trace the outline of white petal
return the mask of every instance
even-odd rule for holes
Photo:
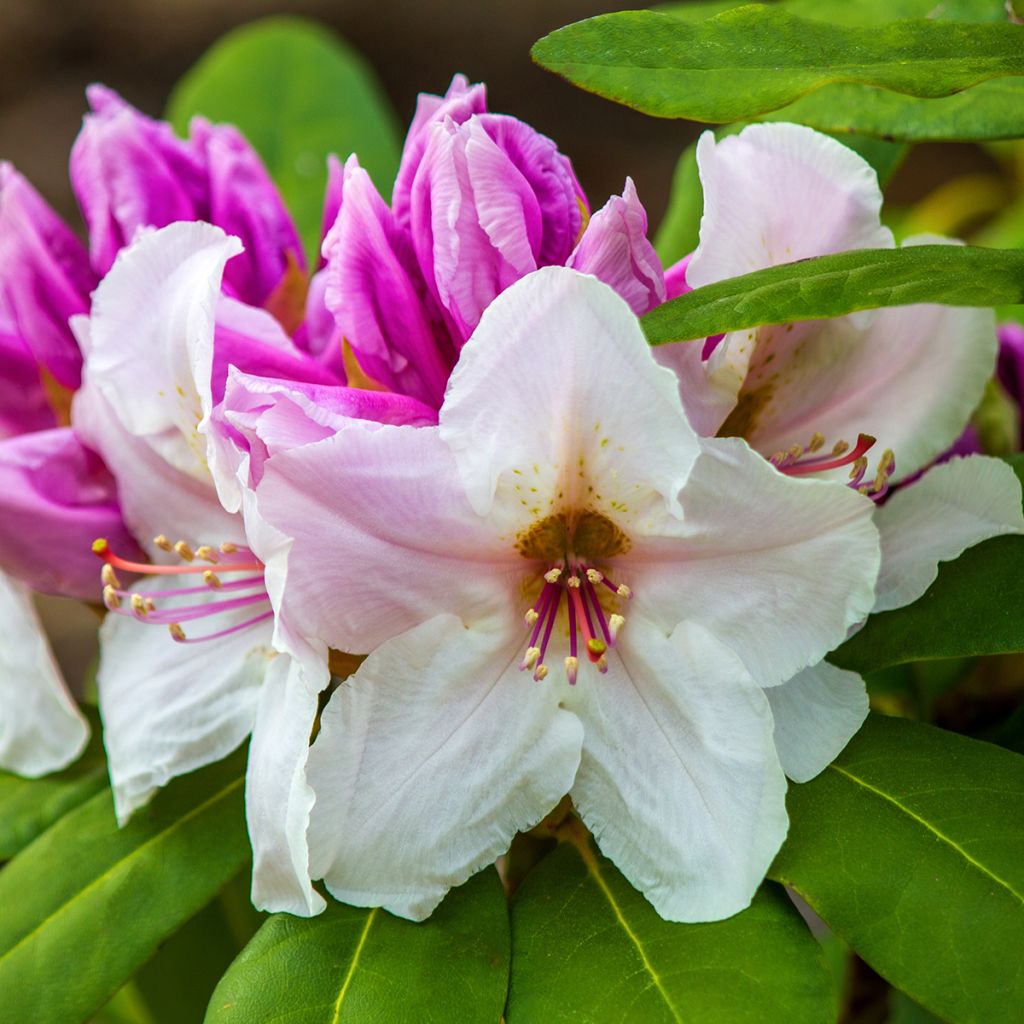
[[[605,678],[588,673],[567,705],[581,716],[584,727],[583,756],[572,793],[574,803],[602,849],[666,920],[693,922],[723,919],[747,907],[786,835],[785,780],[773,745],[771,717],[764,694],[734,655],[699,626],[684,623],[668,640],[660,631],[641,621],[630,622]]]
[[[656,364],[634,314],[616,291],[592,277],[561,267],[549,267],[529,275],[507,289],[488,307],[453,372],[440,415],[440,434],[454,453],[471,505],[482,516],[493,510],[504,519],[535,518],[557,500],[578,508],[587,502],[586,485],[594,485],[609,501],[630,499],[637,485],[660,494],[671,507],[697,453],[697,440],[683,413],[674,376]]]
[[[158,790],[173,778],[223,758],[242,743],[251,730],[255,718],[260,686],[273,653],[269,646],[271,627],[269,621],[208,643],[178,644],[163,626],[148,624],[111,612],[100,629],[101,651],[97,680],[109,769],[118,821],[123,823]],[[219,625],[254,614],[244,609],[216,619]],[[207,623],[199,621],[197,635]]]
[[[206,442],[197,429],[206,411],[195,380],[209,381],[213,355],[214,312],[226,260],[242,251],[241,243],[214,226],[198,222],[180,222],[142,235],[121,254],[94,294],[90,326],[91,337],[86,369],[88,382],[102,391],[126,431],[144,440],[180,471],[206,478]]]
[[[306,917],[321,913],[326,903],[310,884],[307,830],[315,795],[306,780],[306,764],[318,700],[318,684],[309,685],[296,661],[286,655],[278,655],[268,669],[259,702],[249,751],[246,781],[246,818],[253,851],[252,901],[258,910],[290,913]]]
[[[920,480],[897,491],[875,514],[882,541],[882,563],[874,612],[901,607],[919,598],[937,577],[939,562],[952,560],[968,548],[988,538],[1004,534],[1024,532],[1020,482],[1011,467],[1003,461],[978,455],[955,459],[930,469]]]
[[[779,757],[786,775],[796,782],[803,783],[815,777],[839,754],[863,723],[869,710],[868,696],[862,679],[855,673],[840,669],[826,662],[821,662],[806,669],[785,684],[765,690],[774,718],[774,738]]]
[[[570,788],[579,762],[582,730],[577,717],[557,706],[559,690],[518,671],[523,642],[520,628],[504,619],[491,618],[468,629],[455,616],[439,616],[379,648],[330,698],[309,757],[308,777],[317,795],[310,826],[311,870],[339,900],[359,906],[381,906],[399,916],[419,920],[429,915],[448,890],[495,860],[507,847],[516,832],[534,826]]]
[[[636,607],[662,624],[666,634],[684,621],[698,622],[737,653],[761,686],[777,685],[824,657],[872,608],[880,558],[878,533],[872,522],[873,502],[844,485],[826,481],[787,478],[739,439],[708,439],[680,498],[684,513],[681,523],[667,516],[651,521],[651,529],[631,531],[632,548],[621,559],[623,581],[634,590]]]
[[[3,624],[3,634],[0,638],[0,768],[30,777],[37,777],[62,768],[74,761],[85,747],[89,733],[88,725],[68,691],[51,651],[27,587],[0,572],[0,620]]]

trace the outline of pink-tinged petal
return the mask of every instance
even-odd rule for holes
[[[857,154],[830,137],[799,125],[777,123],[749,126],[740,133],[717,142],[709,131],[698,140],[697,159],[704,196],[704,211],[700,232],[700,243],[687,269],[687,280],[693,288],[778,264],[858,248],[892,247],[892,233],[880,224],[881,193],[874,170]]]
[[[413,181],[426,149],[429,125],[442,122],[449,117],[457,124],[463,123],[475,114],[483,114],[487,110],[486,87],[482,84],[470,85],[465,75],[456,74],[453,78],[445,97],[427,93],[419,94],[415,113],[405,140],[402,156],[393,191],[392,208],[399,223],[408,226],[410,214],[410,197]]]
[[[80,755],[88,739],[89,727],[65,685],[26,587],[0,573],[0,620],[3,624],[0,640],[0,769],[33,778],[64,768]]]
[[[596,279],[565,268],[547,268],[530,275],[503,293],[488,309],[454,370],[440,418],[441,434],[455,456],[469,501],[480,515],[495,515],[508,529],[525,518],[536,519],[550,510],[549,501],[581,509],[592,502],[591,485],[605,502],[632,506],[654,494],[664,508],[678,508],[676,498],[698,453],[699,443],[686,421],[673,374],[657,366],[635,316],[621,297]]]
[[[928,470],[919,481],[897,490],[875,514],[882,542],[882,565],[877,587],[876,612],[901,607],[919,598],[937,578],[939,563],[955,559],[966,549],[991,537],[1024,532],[1020,483],[1012,468],[1001,460],[979,456],[957,458]]]
[[[429,127],[427,148],[413,184],[410,229],[420,268],[434,298],[445,312],[459,345],[471,335],[482,313],[498,294],[536,267],[542,228],[539,204],[523,175],[488,135],[477,118],[459,126],[450,120]]]
[[[62,386],[75,389],[80,381],[81,355],[68,325],[69,317],[89,310],[89,295],[96,283],[84,247],[46,202],[10,164],[0,161],[0,317],[5,323],[5,328],[18,336],[40,365]]]
[[[864,681],[855,673],[840,669],[823,661],[804,670],[784,684],[765,690],[774,720],[774,740],[783,769],[788,777],[799,784],[815,777],[838,756],[862,725],[870,709]]]
[[[86,91],[93,112],[85,117],[83,127],[72,149],[70,168],[72,185],[89,230],[92,266],[101,276],[111,267],[118,252],[133,240],[140,226],[158,227],[199,216],[207,193],[207,171],[202,153],[175,135],[170,125],[146,117],[108,88],[94,84]]]
[[[57,426],[57,417],[49,402],[40,374],[40,367],[35,357],[15,329],[5,327],[0,322],[0,439]]]
[[[100,592],[99,563],[90,548],[95,538],[104,537],[129,557],[137,556],[139,550],[124,524],[114,479],[97,455],[84,446],[71,429],[57,428],[0,441],[0,568],[29,584],[37,590],[98,601]]]
[[[582,732],[578,718],[558,706],[558,688],[535,683],[516,668],[521,638],[518,626],[503,618],[481,619],[468,628],[456,616],[437,616],[373,652],[358,672],[335,691],[323,713],[320,732],[309,755],[308,777],[316,793],[309,833],[312,871],[340,901],[361,906],[378,906],[415,921],[427,917],[448,891],[490,864],[506,849],[515,833],[535,826],[569,789],[579,763]]]
[[[999,326],[998,331],[999,346],[998,375],[1001,384],[1020,409],[1024,404],[1024,327],[1015,323],[1004,323]]]
[[[240,238],[244,248],[243,254],[228,265],[224,275],[224,286],[229,293],[252,305],[264,305],[289,268],[305,269],[305,258],[297,231],[278,191],[257,153],[237,129],[230,125],[214,125],[197,116],[190,124],[190,142],[203,156],[208,174],[206,203],[198,212],[200,218],[220,227],[228,234]]]
[[[693,290],[686,278],[687,269],[693,254],[691,253],[664,271],[666,300],[674,299]]]
[[[516,596],[515,570],[524,563],[510,541],[477,516],[467,503],[449,451],[431,427],[382,426],[354,419],[347,426],[321,442],[280,453],[265,463],[258,494],[259,514],[293,543],[283,554],[287,561],[287,584],[278,610],[301,636],[319,638],[333,648],[363,653],[441,612],[451,611],[470,621]]]
[[[608,676],[577,687],[564,704],[583,720],[583,757],[570,795],[601,849],[667,920],[689,922],[721,920],[747,907],[785,837],[788,824],[784,801],[786,782],[775,751],[772,718],[765,697],[733,653],[695,624],[682,624],[670,637],[642,621],[633,621],[623,635],[618,657],[609,660]]]
[[[435,407],[439,406],[455,354],[430,300],[416,264],[411,242],[379,195],[368,176],[353,157],[347,162],[344,195],[339,216],[323,246],[328,263],[325,301],[365,373],[391,390],[410,395]]]
[[[144,442],[173,467],[204,482],[208,477],[205,440],[197,429],[209,409],[206,393],[212,370],[215,310],[225,263],[240,250],[239,241],[204,223],[180,223],[144,235],[123,254],[95,292],[87,339],[87,366],[83,391],[99,391],[125,432]],[[125,489],[130,483],[121,478],[106,445],[99,448]]]
[[[318,706],[318,687],[308,685],[297,663],[285,655],[278,655],[270,664],[261,690],[249,751],[246,778],[246,820],[253,850],[252,901],[257,909],[274,913],[283,912],[309,917],[319,913],[326,907],[323,899],[311,886],[307,832],[315,795],[306,780],[306,763]]]
[[[777,685],[819,660],[845,638],[849,627],[865,618],[874,604],[874,587],[880,560],[878,532],[872,523],[873,502],[848,487],[825,481],[787,478],[739,439],[707,439],[681,495],[682,517],[654,516],[654,510],[623,526],[633,543],[623,561],[623,581],[633,589],[635,607],[670,631],[682,622],[697,622],[737,653],[760,686]]]
[[[677,379],[681,401],[691,426],[701,437],[713,437],[735,407],[739,389],[743,384],[738,376],[730,373],[709,373],[710,366],[702,354],[708,341],[693,340],[685,342],[653,346],[651,352],[656,362],[673,372]]]
[[[117,818],[121,825],[171,779],[223,758],[242,743],[253,727],[262,680],[272,657],[269,623],[220,638],[215,645],[176,643],[164,626],[148,625],[128,616],[110,613],[101,627],[100,659],[97,674],[100,713]],[[252,613],[243,610],[223,616],[241,618]]]
[[[740,434],[767,457],[796,444],[806,445],[815,432],[821,432],[830,446],[841,438],[852,444],[861,432],[877,438],[876,453],[892,448],[896,461],[895,480],[908,478],[944,452],[959,439],[995,368],[998,341],[991,310],[922,305],[881,309],[864,328],[849,317],[785,327],[762,327],[737,408],[723,427],[723,432]],[[931,237],[909,240],[907,244],[937,244],[946,240]]]
[[[335,154],[329,154],[327,160],[328,173],[324,199],[321,228],[321,242],[326,239],[339,214],[343,199],[345,172],[345,166]],[[320,269],[326,265],[326,260],[322,255],[319,265]]]
[[[569,258],[567,266],[595,276],[616,290],[639,317],[666,300],[666,283],[659,259],[647,237],[647,217],[631,178],[627,180],[622,196],[613,196],[591,219],[578,244]]]
[[[346,383],[347,372],[344,362],[344,336],[326,302],[329,272],[326,266],[312,277],[307,295],[304,319],[292,338],[297,346],[323,365],[334,377],[338,383]]]

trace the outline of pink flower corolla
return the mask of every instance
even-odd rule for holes
[[[565,265],[597,276],[619,291],[638,315],[665,300],[662,268],[646,236],[646,215],[631,181],[593,217],[570,163],[551,140],[513,117],[487,112],[485,88],[456,75],[445,97],[422,94],[405,145],[390,208],[354,156],[345,164],[338,215],[325,241],[326,302],[365,374],[385,387],[417,398],[437,408],[461,348],[494,298],[517,280],[542,266]]]
[[[227,389],[225,417],[246,413],[245,430],[273,449],[252,491],[254,515],[281,538],[267,556],[267,571],[279,581],[274,604],[294,635],[314,649],[371,652],[364,664],[331,695],[309,756],[308,777],[316,795],[309,822],[310,871],[339,899],[418,919],[427,916],[447,891],[503,853],[515,832],[534,826],[567,792],[600,846],[667,919],[692,921],[723,918],[747,905],[786,833],[782,747],[804,743],[814,715],[797,706],[779,736],[764,692],[822,657],[871,606],[879,554],[869,499],[824,481],[788,479],[739,439],[700,439],[688,424],[675,377],[655,363],[631,308],[614,290],[590,276],[554,266],[529,275],[502,293],[487,309],[451,375],[438,426],[384,426],[338,417],[313,443],[294,443],[296,422],[309,415],[282,389],[238,374]],[[259,415],[249,415],[254,394],[263,397]]]
[[[304,820],[310,800],[302,771],[319,693],[329,678],[326,663],[311,663],[309,672],[287,654],[286,623],[275,621],[270,599],[275,583],[252,548],[240,513],[242,490],[235,476],[254,477],[274,443],[255,436],[252,445],[220,412],[230,376],[245,373],[290,389],[294,402],[315,407],[314,423],[302,440],[313,441],[336,416],[371,418],[378,422],[435,422],[435,412],[404,396],[352,390],[326,364],[301,349],[268,312],[238,302],[220,291],[225,268],[242,251],[239,241],[207,223],[178,223],[142,234],[117,260],[94,294],[91,314],[72,321],[85,353],[83,384],[73,403],[73,426],[105,460],[117,482],[125,519],[151,561],[126,556],[105,539],[95,544],[94,572],[110,613],[103,624],[97,681],[115,808],[122,822],[171,778],[223,757],[252,733],[246,791],[248,821],[254,850],[254,901],[275,910],[285,898],[309,910],[320,900],[309,886],[303,825],[294,841],[284,829]],[[218,444],[208,444],[208,428],[219,425]]]
[[[967,423],[995,369],[996,333],[991,310],[922,305],[892,308],[824,321],[760,327],[698,342],[656,348],[654,357],[677,372],[686,412],[699,433],[742,436],[784,473],[844,481],[880,501],[893,481],[909,481],[876,512],[883,558],[873,611],[884,611],[916,601],[937,577],[938,565],[988,537],[1024,531],[1020,485],[1009,465],[983,457],[957,458],[958,450],[971,452]],[[795,124],[756,125],[717,143],[709,132],[699,140],[697,158],[706,202],[697,251],[667,272],[670,295],[784,262],[857,248],[893,246],[892,235],[879,219],[882,197],[874,171],[860,157],[831,138]],[[799,707],[816,709],[817,728],[807,731],[803,744],[779,746],[789,778],[805,782],[831,761],[861,724],[869,706],[862,679],[822,661],[767,692],[780,731]],[[921,236],[903,244],[941,243],[949,240]],[[938,458],[948,461],[909,483]],[[1005,370],[1011,365],[1012,337],[1007,337]]]

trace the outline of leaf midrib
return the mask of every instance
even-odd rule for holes
[[[1016,898],[1020,903],[1024,904],[1024,896],[1009,883],[973,857],[953,839],[942,832],[925,819],[894,797],[877,788],[838,764],[833,763],[827,767],[847,778],[893,806],[921,825],[941,841],[953,849],[970,864]]]
[[[98,886],[113,875],[124,865],[131,862],[150,847],[174,832],[221,800],[244,783],[244,778],[240,777],[218,791],[206,800],[181,817],[176,819],[123,857],[118,859],[107,869],[63,902],[51,913],[42,918],[36,926],[0,955],[0,965],[10,958],[18,949],[41,932]]]
[[[359,961],[373,923],[380,908],[374,907],[369,912],[365,923],[358,939],[357,944],[334,1006],[332,1024],[338,1024],[343,1004],[358,966]]]

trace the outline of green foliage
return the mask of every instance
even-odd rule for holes
[[[909,662],[1024,652],[1024,536],[996,537],[967,550],[958,559],[940,566],[937,579],[919,600],[905,607],[870,617],[864,627],[829,656],[829,660],[844,668],[863,673]],[[1007,459],[1024,485],[1024,453]]]
[[[177,85],[168,104],[168,118],[183,133],[192,115],[201,114],[213,120],[234,123],[243,131],[266,163],[296,221],[312,264],[317,262],[327,155],[335,152],[342,160],[354,151],[379,188],[387,194],[398,166],[399,140],[396,118],[372,70],[361,57],[333,34],[310,22],[293,18],[272,18],[241,27],[222,38]]]
[[[762,1024],[766,1021],[815,1024],[829,1019],[832,997],[830,977],[820,949],[782,889],[767,883],[748,910],[725,921],[696,926],[667,923],[606,859],[565,842],[528,875],[516,897],[512,915],[513,954],[507,1024],[632,1024],[679,1024],[683,1021],[705,1024]]]
[[[942,0],[938,3],[933,0],[779,0],[779,5],[791,14],[832,24],[848,26],[875,26],[902,19],[929,18],[968,22],[1002,22],[1006,20],[1003,0]],[[658,7],[659,11],[689,21],[700,21],[746,4],[750,0],[714,0],[707,2],[668,4]]]
[[[358,909],[330,901],[324,914],[308,920],[281,914],[270,918],[224,976],[213,996],[206,1017],[207,1024],[259,1024],[272,1021],[287,1024],[372,1024],[383,1021],[447,1024],[454,1021],[498,1023],[504,1003],[508,977],[509,931],[503,890],[495,872],[486,870],[449,895],[428,921],[416,924],[396,918],[383,911]]]
[[[67,814],[19,854],[0,873],[0,1023],[23,1024],[30,1021],[69,1024],[85,1020],[153,954],[159,944],[196,913],[239,870],[250,854],[242,809],[244,751],[223,762],[171,783],[123,829],[117,829],[109,791],[100,793]],[[70,961],[75,965],[71,975],[57,966]]]
[[[100,732],[98,715],[92,714],[89,721],[93,731],[87,748],[76,762],[65,770],[37,779],[28,779],[6,772],[0,772],[0,862],[11,858],[64,815],[104,788],[107,774]]]
[[[581,87],[654,116],[720,122],[739,120],[776,110],[825,85],[850,82],[887,89],[917,97],[945,97],[992,78],[1024,74],[1024,29],[1008,24],[977,25],[935,20],[903,21],[872,27],[842,26],[794,17],[784,7],[753,4],[695,23],[645,10],[602,15],[560,29],[536,42],[532,52],[535,61]]]
[[[873,715],[835,763],[810,783],[791,787],[788,802],[791,819],[790,835],[768,874],[795,889],[856,952],[889,981],[939,1016],[956,1024],[999,1024],[1019,1021],[1024,992],[1019,952],[1024,942],[1024,758],[1003,749],[920,724]]]
[[[954,306],[990,306],[1021,301],[1024,296],[1024,251],[945,245],[924,245],[892,249],[863,249],[779,265],[699,288],[652,310],[642,318],[642,325],[651,345],[699,338],[765,324],[779,324],[834,317],[864,309],[920,303],[935,303]]]

